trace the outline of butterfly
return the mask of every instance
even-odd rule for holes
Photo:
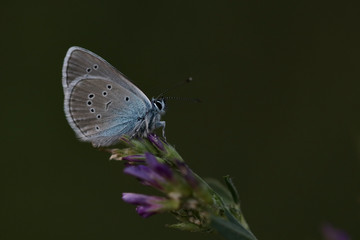
[[[118,142],[121,136],[139,137],[142,138],[146,136],[157,128],[162,127],[164,138],[165,121],[161,121],[161,117],[165,112],[165,99],[162,97],[154,98],[150,101],[146,95],[120,72],[99,56],[86,49],[74,46],[69,49],[65,57],[62,72],[62,82],[64,93],[64,110],[69,124],[75,132],[78,138],[83,141],[90,142],[96,147],[109,146]]]

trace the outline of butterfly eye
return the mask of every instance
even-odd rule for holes
[[[107,89],[111,90],[112,89],[112,85],[110,84],[108,84],[107,87]]]
[[[92,101],[90,100],[88,100],[87,103],[88,106],[91,106],[92,105]]]
[[[87,68],[86,71],[88,73],[92,72],[91,71],[91,68]]]
[[[88,96],[89,99],[92,99],[96,96],[92,93],[90,93]]]
[[[159,110],[162,110],[163,109],[163,105],[161,101],[155,101],[154,103]]]
[[[107,92],[105,91],[103,91],[102,94],[104,97],[107,96]]]
[[[94,70],[97,70],[98,69],[98,65],[96,64],[94,64],[93,67]]]
[[[99,114],[96,116],[98,120],[99,119],[101,118],[101,114]]]
[[[91,113],[94,113],[95,111],[94,107],[93,109],[92,107],[90,110]]]

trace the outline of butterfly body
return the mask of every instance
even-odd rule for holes
[[[65,58],[63,68],[63,77],[62,81],[65,95],[64,108],[68,122],[73,129],[80,140],[90,142],[95,146],[107,146],[112,145],[118,142],[121,136],[126,135],[133,137],[144,137],[159,127],[165,127],[165,121],[160,121],[161,115],[165,114],[165,103],[163,98],[149,100],[143,92],[133,84],[121,73],[100,57],[93,53],[85,49],[78,47],[71,47],[68,51]]]

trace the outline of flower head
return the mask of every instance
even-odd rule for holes
[[[169,212],[175,216],[180,223],[171,225],[171,227],[184,230],[189,229],[192,231],[210,231],[212,228],[212,216],[216,216],[221,219],[228,218],[237,218],[240,222],[244,222],[241,212],[235,202],[230,205],[229,201],[225,202],[219,194],[214,191],[210,185],[193,172],[174,148],[159,138],[155,135],[148,135],[148,138],[138,139],[124,138],[123,143],[128,147],[124,149],[111,149],[113,159],[120,160],[125,163],[124,173],[133,176],[143,184],[153,188],[161,192],[162,196],[152,196],[135,193],[123,193],[123,200],[128,203],[136,205],[136,210],[139,215],[146,218],[155,214],[165,212]]]
[[[322,231],[323,235],[325,238],[325,240],[350,240],[350,238],[348,234],[345,231],[338,229],[335,228],[329,224],[326,224],[322,226]]]
[[[171,209],[172,212],[178,216],[185,216],[189,215],[186,220],[192,224],[196,224],[200,225],[208,222],[208,215],[203,213],[203,209],[207,208],[212,201],[211,195],[207,186],[200,182],[188,166],[183,162],[176,159],[164,159],[155,156],[151,153],[145,152],[141,157],[137,156],[132,156],[128,159],[146,158],[144,162],[132,162],[133,164],[125,167],[124,172],[125,173],[135,177],[143,184],[154,188],[160,191],[166,195],[165,197],[155,196],[148,196],[140,194],[128,193],[124,194],[123,198],[126,202],[137,205],[136,209],[139,215],[143,217],[148,217],[156,213],[159,213]]]

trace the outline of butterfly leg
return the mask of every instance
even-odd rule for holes
[[[165,121],[159,121],[158,123],[157,121],[156,128],[160,128],[161,126],[162,130],[162,134],[165,141],[166,141],[165,131],[165,127],[166,123]]]

